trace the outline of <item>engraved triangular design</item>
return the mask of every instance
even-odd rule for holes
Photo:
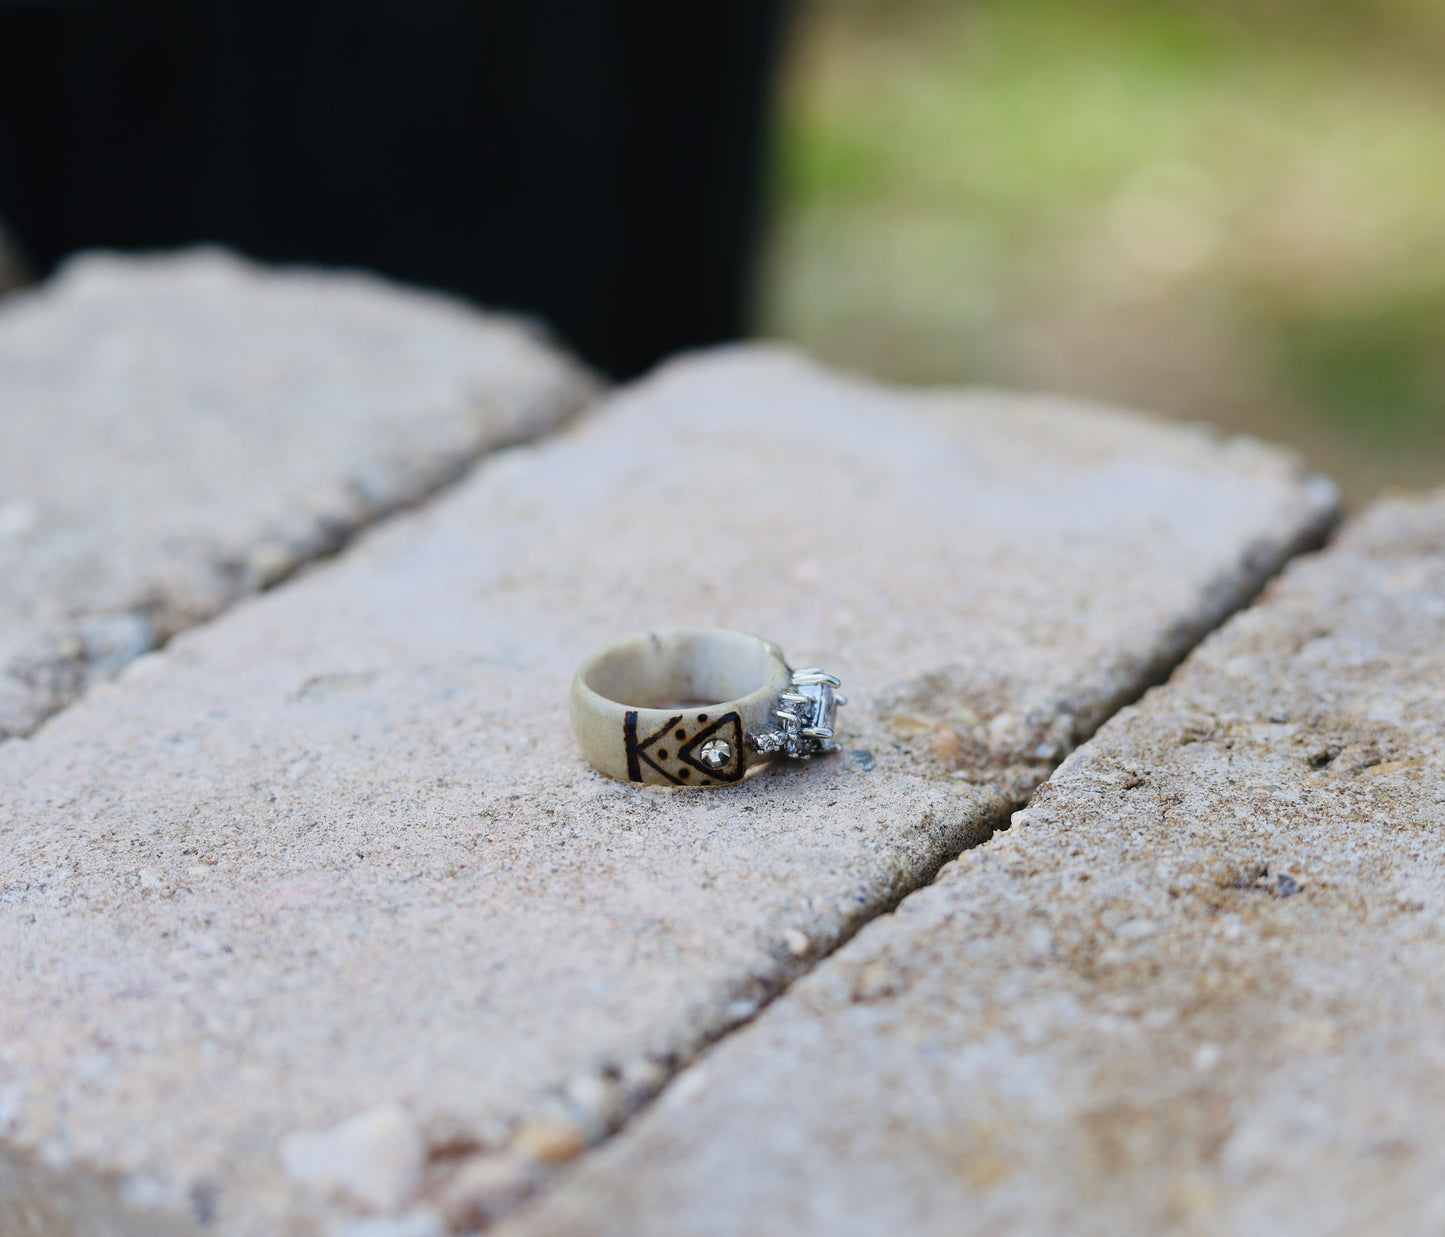
[[[679,759],[712,779],[722,782],[738,781],[743,775],[743,729],[740,715],[735,711],[721,716],[690,739],[677,753]],[[721,769],[714,770],[697,759],[695,754],[702,745],[713,738],[720,738],[730,743],[734,753],[731,761]]]

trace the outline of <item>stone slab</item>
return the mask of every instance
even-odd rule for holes
[[[0,660],[0,738],[27,731],[126,661],[343,543],[357,528],[450,482],[485,449],[545,433],[577,409],[595,388],[583,371],[519,322],[357,274],[262,269],[215,251],[163,257],[84,256],[38,290],[13,293],[0,308]]]
[[[1433,1234],[1445,1227],[1445,676],[1445,495],[1379,505],[1320,557],[1300,562],[1255,606],[1202,645],[1173,678],[1071,755],[1007,832],[959,858],[672,1085],[662,1098],[507,1237],[948,1234]]]
[[[783,353],[742,348],[675,363],[547,443],[498,453],[435,502],[369,533],[336,559],[178,638],[24,739],[0,747],[0,1092],[17,1181],[42,1171],[108,1175],[119,1198],[234,1235],[461,1231],[502,1214],[560,1163],[613,1127],[691,1057],[964,846],[982,840],[1081,736],[1161,674],[1300,544],[1319,538],[1333,520],[1334,491],[1270,448],[1066,403],[992,394],[912,394],[831,376]],[[566,721],[569,677],[586,653],[619,636],[665,624],[733,626],[775,639],[795,662],[835,669],[848,687],[842,754],[706,793],[635,787],[595,775],[578,756]]]

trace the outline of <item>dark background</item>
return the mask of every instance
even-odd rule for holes
[[[0,0],[0,224],[28,250],[30,276],[43,276],[74,247],[142,248],[221,240],[259,258],[361,266],[538,316],[600,368],[627,378],[670,352],[755,332],[787,340],[828,364],[906,383],[989,384],[1089,397],[1290,443],[1358,503],[1389,487],[1438,485],[1445,471],[1445,3],[1428,0],[818,0],[697,6],[612,2],[165,0]],[[0,235],[0,292],[18,280]]]
[[[68,253],[83,247],[157,248],[217,240],[261,259],[355,265],[538,316],[593,363],[619,378],[634,375],[671,351],[736,337],[746,326],[759,228],[767,95],[784,23],[784,4],[770,0],[695,5],[607,0],[0,0],[0,212],[34,273],[45,274]]]

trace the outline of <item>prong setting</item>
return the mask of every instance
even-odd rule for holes
[[[836,707],[847,703],[846,697],[835,691],[842,684],[838,678],[818,668],[808,668],[792,672],[791,689],[780,694],[774,714],[778,723],[748,737],[749,746],[762,753],[780,752],[798,760],[838,749],[834,741]]]

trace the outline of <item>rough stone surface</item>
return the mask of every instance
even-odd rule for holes
[[[419,1183],[395,1220],[419,1229],[492,1220],[650,1095],[690,1056],[965,845],[983,839],[1077,738],[1160,673],[1333,515],[1333,493],[1274,450],[1077,406],[994,395],[916,396],[834,378],[780,353],[742,349],[675,364],[549,442],[492,456],[461,487],[365,536],[335,560],[173,641],[0,755],[0,1087],[10,1096],[9,1143],[49,1163],[113,1174],[123,1195],[181,1215],[203,1200],[215,1233],[308,1234],[365,1211],[340,1156],[329,1175],[296,1148],[352,1147],[368,1113],[401,1110],[426,1147]],[[635,787],[597,776],[578,755],[566,722],[569,678],[586,653],[621,635],[664,623],[732,626],[774,638],[797,664],[822,664],[844,677],[843,753],[706,793]]]
[[[355,529],[436,489],[487,448],[544,433],[577,408],[593,389],[581,370],[513,320],[485,316],[437,296],[406,291],[363,275],[263,270],[213,251],[158,258],[82,257],[39,290],[14,293],[0,307],[0,736],[23,733],[130,659],[343,542]]]
[[[1194,654],[1169,683],[1117,717],[1065,762],[1008,831],[959,858],[678,1080],[650,1110],[508,1237],[713,1237],[818,1234],[1435,1234],[1445,1227],[1445,657],[1445,495],[1378,506],[1320,557],[1302,562]]]

